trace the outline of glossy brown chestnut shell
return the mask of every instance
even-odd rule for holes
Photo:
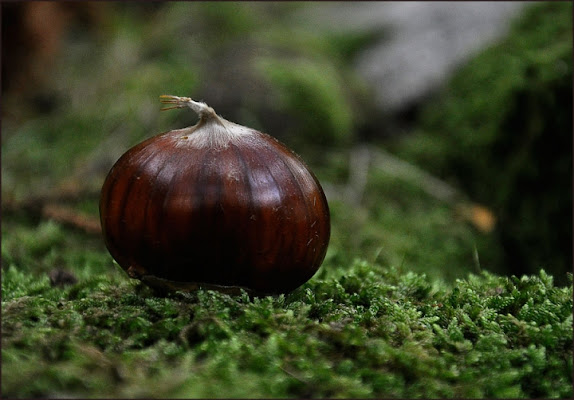
[[[214,114],[201,116],[200,122],[193,127],[171,131],[153,137],[128,150],[111,169],[102,188],[100,204],[101,223],[106,245],[112,256],[130,276],[145,281],[165,281],[175,283],[241,287],[261,293],[282,293],[291,291],[309,280],[319,268],[325,256],[330,236],[330,217],[326,197],[316,177],[298,156],[271,136],[232,123]],[[230,139],[197,145],[194,135],[208,135],[202,129],[222,121],[244,131]]]

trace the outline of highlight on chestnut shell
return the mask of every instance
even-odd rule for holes
[[[271,136],[226,120],[204,103],[194,101],[190,98],[164,95],[159,99],[169,106],[163,109],[190,108],[198,114],[200,120],[194,126],[166,132],[145,140],[124,153],[111,169],[102,187],[99,209],[105,243],[112,256],[128,275],[149,285],[172,289],[192,289],[203,287],[232,291],[240,287],[260,294],[273,294],[290,292],[305,283],[316,273],[324,259],[330,238],[330,215],[327,201],[319,181],[298,155]]]

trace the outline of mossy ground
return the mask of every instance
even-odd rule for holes
[[[201,91],[205,59],[223,52],[236,37],[253,39],[251,32],[281,32],[289,23],[276,8],[260,5],[240,6],[231,3],[195,5],[194,24],[186,24],[183,3],[170,3],[143,25],[129,5],[122,5],[109,23],[115,27],[107,45],[89,49],[81,38],[63,60],[53,81],[58,100],[52,113],[39,115],[32,110],[14,108],[12,97],[4,106],[2,154],[2,397],[166,397],[179,398],[202,397],[397,397],[408,398],[471,397],[572,398],[573,285],[571,273],[560,277],[563,285],[554,285],[556,277],[542,269],[526,275],[504,276],[495,272],[500,266],[482,258],[484,247],[498,250],[496,238],[457,208],[464,194],[453,203],[436,196],[420,185],[420,170],[395,171],[382,161],[374,144],[367,163],[359,167],[343,130],[332,129],[335,125],[353,129],[359,125],[353,107],[362,102],[359,88],[353,101],[341,101],[341,83],[350,72],[336,56],[369,38],[326,39],[303,31],[292,35],[295,45],[280,34],[267,36],[267,58],[253,61],[254,73],[270,73],[259,80],[275,95],[294,85],[313,91],[312,106],[322,118],[312,124],[326,136],[309,139],[309,146],[297,147],[306,140],[291,137],[291,147],[303,154],[331,196],[332,238],[324,264],[311,281],[289,294],[272,297],[233,296],[206,290],[160,294],[132,280],[113,262],[100,237],[44,217],[38,209],[13,207],[25,200],[80,185],[81,195],[63,203],[83,215],[97,219],[98,189],[113,159],[142,138],[192,122],[193,116],[159,113],[159,94],[190,95]],[[296,115],[281,133],[288,139],[310,114],[286,92],[275,116]],[[243,103],[236,122],[265,126],[268,110],[256,98],[252,104]],[[324,79],[308,82],[295,72],[278,68],[287,47],[290,63],[312,60],[304,66],[315,76],[324,71]],[[77,281],[60,286],[53,271],[68,271]],[[223,19],[230,31],[209,31],[207,21]],[[86,77],[76,72],[92,62],[102,75]],[[174,32],[181,32],[197,40],[173,41]],[[275,18],[270,26],[260,23],[262,15]],[[117,51],[128,51],[130,57],[117,58]],[[338,109],[337,116],[323,112],[331,107]],[[331,58],[331,69],[320,69]],[[285,10],[302,5],[285,5]]]
[[[86,256],[84,262],[73,261],[80,282],[67,288],[52,287],[47,276],[38,276],[14,265],[3,271],[3,347],[2,390],[5,397],[79,396],[84,397],[536,397],[572,397],[572,287],[557,288],[543,270],[538,276],[500,277],[485,272],[446,285],[419,274],[357,260],[348,267],[325,265],[321,275],[290,294],[272,297],[231,296],[204,289],[190,294],[177,293],[162,297],[126,279],[122,272],[114,272],[102,252]]]

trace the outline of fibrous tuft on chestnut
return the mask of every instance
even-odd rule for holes
[[[130,276],[153,286],[176,289],[211,288],[244,288],[257,293],[285,293],[293,290],[309,280],[319,268],[325,256],[330,236],[330,216],[326,197],[316,177],[296,154],[271,136],[226,120],[204,103],[196,102],[187,97],[161,96],[162,103],[172,105],[164,109],[189,107],[199,115],[199,122],[194,126],[159,134],[129,149],[113,166],[103,185],[100,202],[100,217],[106,246],[115,260]]]

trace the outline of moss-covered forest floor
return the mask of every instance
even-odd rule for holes
[[[2,154],[2,397],[161,398],[361,397],[382,398],[571,398],[573,394],[573,286],[571,269],[572,203],[572,3],[537,4],[516,21],[508,38],[486,50],[459,71],[443,92],[421,109],[408,136],[383,140],[361,137],[359,131],[375,132],[382,119],[369,106],[369,92],[344,61],[372,39],[361,35],[345,37],[290,27],[289,13],[303,4],[172,3],[154,9],[125,4],[104,7],[107,18],[93,31],[76,30],[39,92],[12,89],[3,93]],[[159,293],[128,278],[107,252],[99,232],[98,202],[100,185],[113,162],[129,147],[154,134],[195,123],[194,114],[180,111],[159,114],[161,94],[190,96],[207,101],[226,118],[276,135],[305,159],[326,189],[332,216],[332,239],[323,265],[311,280],[287,295],[260,297],[211,291]],[[227,29],[209,30],[214,23]],[[229,59],[238,64],[229,71]]]

